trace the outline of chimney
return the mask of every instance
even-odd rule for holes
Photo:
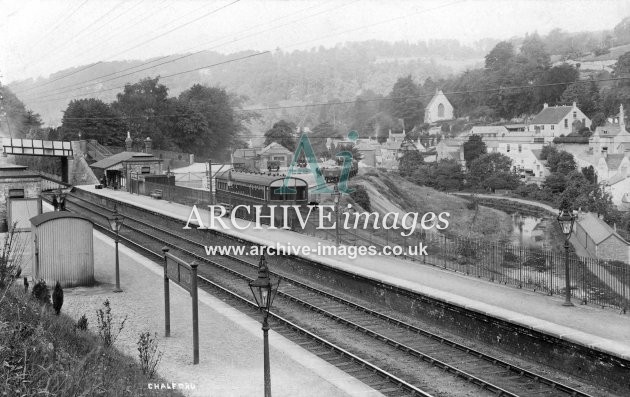
[[[132,150],[132,140],[130,136],[130,132],[128,130],[127,134],[127,138],[125,140],[125,150],[129,152],[133,151]]]
[[[575,101],[572,103],[572,106],[575,110],[577,107],[577,105]]]
[[[144,142],[145,142],[145,153],[150,154],[152,154],[152,142],[150,137],[147,137]]]
[[[543,107],[544,109],[548,108],[548,103],[544,103]]]
[[[623,104],[620,104],[619,121],[620,131],[624,132],[626,131],[625,120],[625,116],[624,111]]]

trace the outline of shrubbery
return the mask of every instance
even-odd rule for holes
[[[350,195],[350,196],[360,207],[366,211],[370,212],[372,211],[371,206],[370,198],[365,187],[361,185],[353,186],[354,190]]]
[[[43,304],[51,304],[51,297],[49,289],[44,280],[39,280],[34,286],[31,293],[33,297],[38,301]]]

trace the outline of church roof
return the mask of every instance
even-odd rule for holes
[[[427,105],[426,104],[425,110],[429,108],[434,105],[434,104],[437,100],[438,97],[443,97],[446,102],[450,105],[452,106],[450,103],[450,101],[448,99],[441,90],[437,90],[435,95],[432,98]]]

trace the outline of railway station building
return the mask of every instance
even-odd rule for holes
[[[89,165],[100,182],[106,187],[131,191],[132,186],[138,186],[142,185],[146,176],[151,175],[160,175],[163,173],[162,166],[162,160],[149,153],[123,151]]]
[[[4,163],[0,165],[0,232],[4,232],[15,222],[17,222],[17,228],[30,227],[30,222],[28,221],[31,217],[41,213],[41,205],[42,179],[40,175],[37,171],[29,170],[26,166]]]

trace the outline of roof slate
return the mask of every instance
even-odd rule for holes
[[[616,235],[613,229],[595,215],[591,213],[581,214],[578,220],[578,224],[585,230],[587,231],[589,235],[593,240],[595,244],[599,244],[608,238],[612,235]]]
[[[105,169],[109,168],[117,164],[127,161],[135,160],[140,161],[162,161],[152,155],[147,153],[137,152],[129,152],[125,151],[125,152],[118,153],[91,164],[90,167],[94,168]]]
[[[573,108],[572,106],[557,106],[555,107],[549,107],[545,108],[539,113],[534,117],[530,124],[557,124],[563,120]]]

